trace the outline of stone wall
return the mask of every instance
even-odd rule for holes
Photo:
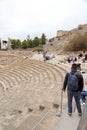
[[[57,37],[62,37],[60,36],[66,35],[70,32],[68,31],[59,30],[58,32],[57,30]]]

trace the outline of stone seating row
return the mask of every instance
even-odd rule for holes
[[[52,96],[53,100],[54,99],[56,94],[59,92],[55,91],[58,89],[58,91],[61,90],[57,88],[61,88],[61,82],[63,79],[63,75],[65,72],[66,71],[62,69],[62,70],[57,66],[51,65],[47,63],[46,64],[41,62],[36,61],[32,61],[30,64],[30,61],[24,62],[23,60],[22,63],[23,63],[19,68],[19,64],[17,65],[18,67],[17,69],[16,66],[13,66],[14,67],[14,71],[10,71],[10,74],[8,69],[5,74],[2,75],[5,75],[5,76],[9,74],[9,76],[7,76],[7,80],[8,78],[10,82],[10,78],[10,77],[13,77],[14,80],[11,82],[16,81],[16,78],[16,76],[19,82],[17,82],[18,86],[19,87],[11,87],[12,91],[9,90],[11,89],[8,89],[9,91],[3,95],[2,96],[0,104],[0,115],[3,116],[4,113],[5,117],[7,112],[10,117],[12,112],[15,108],[18,109],[20,108],[20,111],[25,105],[28,109],[28,105],[32,104],[34,107],[36,106],[35,103],[39,105],[38,106],[43,103],[43,100],[40,100],[40,99],[42,96],[46,103],[46,99],[48,103],[49,101],[49,105],[44,107],[48,107],[49,108],[52,102],[50,98],[47,99],[47,93],[48,94]],[[19,116],[15,115],[12,119],[12,120],[9,119],[8,123],[15,124],[16,127],[20,126],[18,125],[20,124],[16,125],[14,122],[18,123],[17,122],[16,120],[20,119],[21,124],[22,123],[25,118],[26,120],[26,116],[25,114],[24,119],[20,116],[22,115],[20,113]],[[35,113],[31,113],[33,114],[33,121],[35,118],[36,114],[39,114],[37,110],[36,109]],[[4,122],[5,124],[6,118],[3,117],[4,118],[2,122],[1,121],[2,125]],[[47,80],[47,84],[45,84],[45,80]],[[28,115],[30,117],[28,117],[30,120],[31,116]],[[32,126],[36,124],[35,123],[33,124],[32,122]],[[53,81],[51,83],[51,81],[53,77]],[[58,81],[56,80],[60,80],[58,85]],[[48,92],[49,91],[48,93],[46,92],[46,88]],[[35,122],[37,122],[37,117],[36,120]],[[22,93],[20,92],[25,91]],[[41,94],[42,92],[42,95],[38,95]],[[28,80],[26,79],[27,77],[28,79]],[[40,90],[38,88],[39,86]],[[11,68],[12,69],[12,65]],[[23,78],[22,76],[23,74]],[[3,76],[2,77],[3,80]],[[13,79],[11,78],[11,80]],[[42,111],[41,113],[43,113]],[[21,65],[21,62],[20,63]],[[19,77],[21,78],[18,78]],[[29,124],[30,126],[30,123]]]

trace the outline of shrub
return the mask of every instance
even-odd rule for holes
[[[78,29],[81,30],[82,28],[81,24],[79,27],[78,25]]]
[[[80,51],[87,50],[87,34],[81,35],[82,34],[77,34],[69,43],[65,44],[64,49],[66,51]]]
[[[53,46],[52,42],[50,45],[51,46]]]
[[[41,52],[43,51],[43,47],[44,46],[40,45],[34,49],[34,51]]]
[[[54,104],[53,106],[54,108],[58,108],[59,106],[59,104]]]
[[[32,112],[34,110],[32,108],[28,108],[28,112]]]
[[[40,105],[39,108],[40,110],[44,110],[46,108],[44,106]]]

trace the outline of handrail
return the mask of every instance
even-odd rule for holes
[[[61,95],[61,90],[60,88],[60,93],[58,93],[53,102],[51,106],[48,110],[37,123],[36,125],[31,128],[31,130],[35,130],[35,128],[37,128],[46,117],[49,113],[53,107],[53,105],[55,101],[58,97],[59,96]],[[61,68],[65,71],[67,72],[66,69],[59,66]],[[48,63],[48,64],[53,65],[55,64]],[[54,65],[54,67],[55,67],[55,66]]]
[[[31,130],[34,130],[46,117],[53,107],[53,103],[50,108],[48,109],[48,111],[44,114],[44,116],[42,116],[42,117],[37,123]],[[55,99],[57,99],[58,96],[60,96],[60,93],[57,94],[56,98],[54,99],[55,102]],[[61,89],[60,89],[61,90]],[[60,92],[61,92],[61,91]]]

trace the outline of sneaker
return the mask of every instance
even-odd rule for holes
[[[82,113],[78,113],[79,116],[82,116]]]
[[[83,103],[83,106],[85,106],[85,103]]]
[[[81,106],[85,106],[85,103],[81,103]]]
[[[73,115],[71,114],[73,113],[68,113],[69,116]]]

